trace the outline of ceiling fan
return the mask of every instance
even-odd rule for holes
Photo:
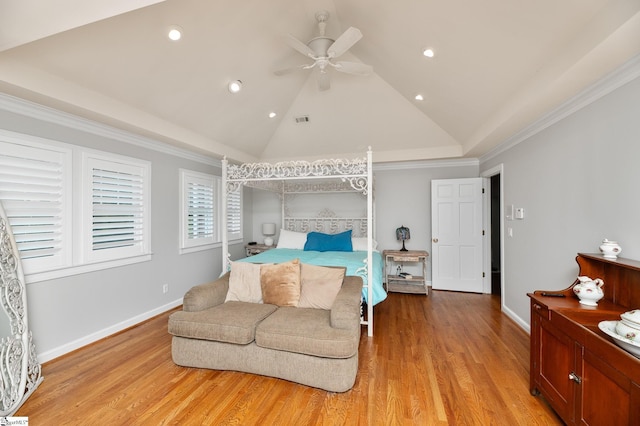
[[[351,27],[349,28],[335,40],[325,35],[326,22],[329,17],[329,12],[325,11],[320,11],[315,14],[319,29],[319,36],[312,39],[306,44],[290,34],[288,34],[285,40],[289,46],[313,60],[314,62],[280,70],[274,72],[277,76],[284,75],[302,69],[318,69],[318,86],[319,90],[328,90],[330,86],[329,76],[327,72],[328,68],[333,68],[337,71],[350,74],[366,76],[373,72],[373,68],[369,65],[355,62],[339,61],[332,61],[343,54],[362,38],[362,33],[357,28]]]

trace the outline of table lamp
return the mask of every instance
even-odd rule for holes
[[[264,241],[264,245],[268,246],[272,246],[274,243],[274,241],[272,237],[276,234],[276,224],[274,223],[264,223],[262,226],[262,233],[265,237]]]
[[[397,240],[402,240],[402,247],[399,251],[408,251],[405,247],[405,240],[409,240],[410,238],[410,232],[409,228],[405,227],[402,224],[402,226],[396,229],[396,234]]]

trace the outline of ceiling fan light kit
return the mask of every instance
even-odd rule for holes
[[[348,62],[342,61],[336,62],[332,61],[346,52],[356,43],[362,38],[362,34],[357,28],[351,27],[349,28],[335,40],[325,35],[326,23],[330,14],[326,11],[320,11],[315,14],[315,17],[318,22],[319,36],[312,39],[306,44],[290,34],[284,39],[289,46],[314,61],[312,64],[304,64],[291,68],[275,71],[275,75],[284,75],[302,69],[310,69],[315,68],[319,71],[317,73],[318,89],[327,91],[330,87],[330,81],[327,72],[328,68],[333,68],[337,71],[349,74],[364,76],[370,75],[373,71],[372,67],[368,65],[356,62]]]

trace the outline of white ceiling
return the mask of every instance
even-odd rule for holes
[[[376,162],[480,156],[640,52],[640,0],[393,0],[165,0],[0,0],[0,91],[218,157],[225,155],[237,161],[274,160],[359,155],[370,145]],[[331,90],[318,91],[314,73],[308,70],[277,77],[273,70],[310,62],[283,42],[286,32],[306,42],[318,34],[314,14],[319,10],[330,11],[326,34],[336,38],[351,25],[361,30],[364,37],[339,59],[372,64],[375,74],[365,77],[331,72]],[[180,25],[185,33],[179,42],[168,41],[165,34],[170,25]],[[234,96],[226,90],[229,80],[243,81],[243,90]],[[420,54],[425,47],[432,47],[437,55],[430,60]],[[294,116],[309,115],[308,124],[295,124]],[[420,103],[413,98],[418,92],[426,99]],[[271,110],[279,114],[272,120],[266,116]]]

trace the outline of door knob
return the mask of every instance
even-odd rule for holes
[[[438,238],[434,238],[431,240],[435,243],[438,243]]]

